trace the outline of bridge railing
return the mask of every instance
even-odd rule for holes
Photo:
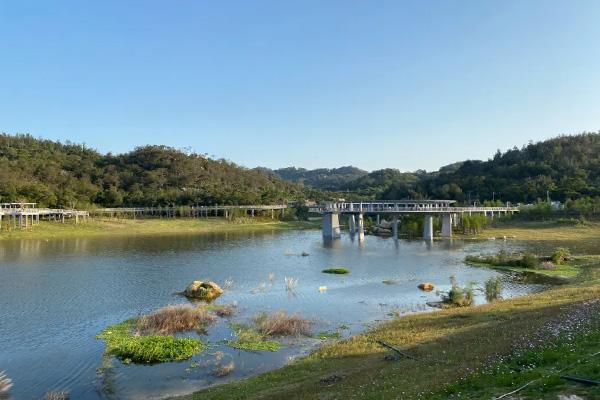
[[[340,203],[335,203],[320,205],[310,207],[310,212],[321,213],[418,213],[435,213],[492,212],[517,212],[520,210],[515,207],[458,207],[433,204],[417,204],[393,203],[384,203],[380,202],[370,203],[365,202],[361,203],[338,202]]]

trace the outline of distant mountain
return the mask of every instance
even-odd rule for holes
[[[368,172],[352,166],[343,167],[330,169],[324,168],[309,170],[302,168],[291,167],[274,170],[268,170],[265,172],[274,174],[280,178],[288,181],[300,183],[314,188],[333,191],[341,191],[347,189],[349,183],[358,179],[368,174]]]

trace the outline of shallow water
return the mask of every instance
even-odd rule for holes
[[[389,319],[392,312],[408,313],[431,310],[424,303],[439,300],[435,292],[425,293],[417,289],[418,282],[434,282],[437,289],[448,290],[450,276],[455,276],[459,283],[477,282],[480,286],[488,278],[500,275],[505,281],[503,296],[510,297],[544,289],[545,284],[517,282],[492,270],[466,266],[462,261],[467,253],[494,252],[501,248],[518,249],[527,244],[508,241],[465,242],[458,240],[432,242],[394,240],[368,236],[362,246],[346,236],[332,243],[324,243],[319,231],[191,235],[181,236],[8,241],[0,244],[0,370],[5,369],[14,384],[12,395],[18,399],[40,398],[48,390],[69,390],[73,399],[115,398],[134,399],[187,393],[215,383],[259,373],[281,366],[322,343],[316,339],[289,339],[280,352],[248,352],[231,349],[218,342],[231,337],[228,320],[220,320],[201,338],[214,346],[188,361],[147,366],[127,365],[103,356],[104,343],[94,337],[107,326],[169,304],[188,302],[177,294],[192,280],[209,278],[221,284],[230,278],[234,285],[216,302],[238,302],[238,312],[231,320],[244,322],[257,312],[282,310],[301,313],[315,321],[314,332],[340,330],[344,336],[360,332],[382,320]],[[212,376],[217,358],[222,356],[222,364],[234,360],[235,371],[225,379]],[[341,266],[352,270],[348,275],[322,274],[322,268]],[[285,291],[285,276],[299,278],[295,292]],[[478,304],[485,301],[481,292],[476,292]],[[395,284],[384,284],[383,280],[397,280]],[[319,286],[326,286],[327,290],[320,294]],[[299,256],[304,251],[311,254],[307,257]]]

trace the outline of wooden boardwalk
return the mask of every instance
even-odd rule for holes
[[[0,203],[0,229],[5,223],[14,228],[24,229],[33,226],[38,225],[41,219],[60,221],[64,223],[66,219],[74,219],[77,224],[80,218],[85,221],[89,216],[89,212],[85,211],[69,209],[60,209],[42,208],[36,207],[36,203]]]
[[[239,206],[229,205],[197,206],[133,207],[105,208],[93,209],[89,211],[91,215],[118,217],[118,216],[135,218],[139,216],[162,217],[173,218],[177,217],[198,218],[214,216],[221,216],[227,218],[233,217],[235,213],[252,216],[259,212],[270,212],[271,218],[275,218],[275,212],[283,214],[288,207],[285,203],[277,205],[243,205]]]

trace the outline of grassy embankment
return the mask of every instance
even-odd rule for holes
[[[144,236],[190,234],[221,232],[258,231],[286,230],[309,229],[319,226],[313,222],[288,222],[265,220],[258,220],[254,222],[238,223],[219,218],[199,219],[166,219],[99,219],[91,220],[85,223],[76,224],[69,222],[63,224],[59,223],[42,221],[39,226],[21,230],[0,231],[0,240],[23,239],[42,239],[65,238],[93,237],[123,235],[140,235]]]
[[[519,240],[565,241],[595,240],[600,241],[600,222],[588,222],[582,225],[566,226],[555,221],[529,221],[505,220],[500,222],[496,222],[475,236],[458,236],[462,238],[476,239],[503,238],[501,237],[513,238]]]
[[[600,380],[600,357],[585,361],[590,354],[600,352],[600,312],[597,301],[595,306],[585,302],[600,299],[600,257],[588,257],[578,265],[582,272],[569,283],[537,294],[471,307],[445,309],[437,312],[411,315],[388,322],[366,333],[324,346],[309,356],[280,369],[240,381],[218,386],[187,396],[185,400],[204,399],[335,399],[342,398],[403,399],[490,398],[509,392],[534,379],[536,380],[519,393],[520,398],[557,398],[557,394],[578,394],[586,396],[600,396],[600,388],[565,382],[559,375],[574,375]],[[546,227],[544,233],[539,234],[540,224],[525,224],[493,228],[493,235],[515,236],[521,239],[542,239],[546,240],[594,238],[600,236],[592,227]],[[376,343],[383,340],[418,359],[403,358],[397,361],[387,361],[384,356],[388,351]],[[591,308],[596,307],[586,318],[567,320]],[[561,334],[561,326],[571,329]],[[482,236],[491,236],[487,230]],[[562,369],[574,363],[573,367]]]

